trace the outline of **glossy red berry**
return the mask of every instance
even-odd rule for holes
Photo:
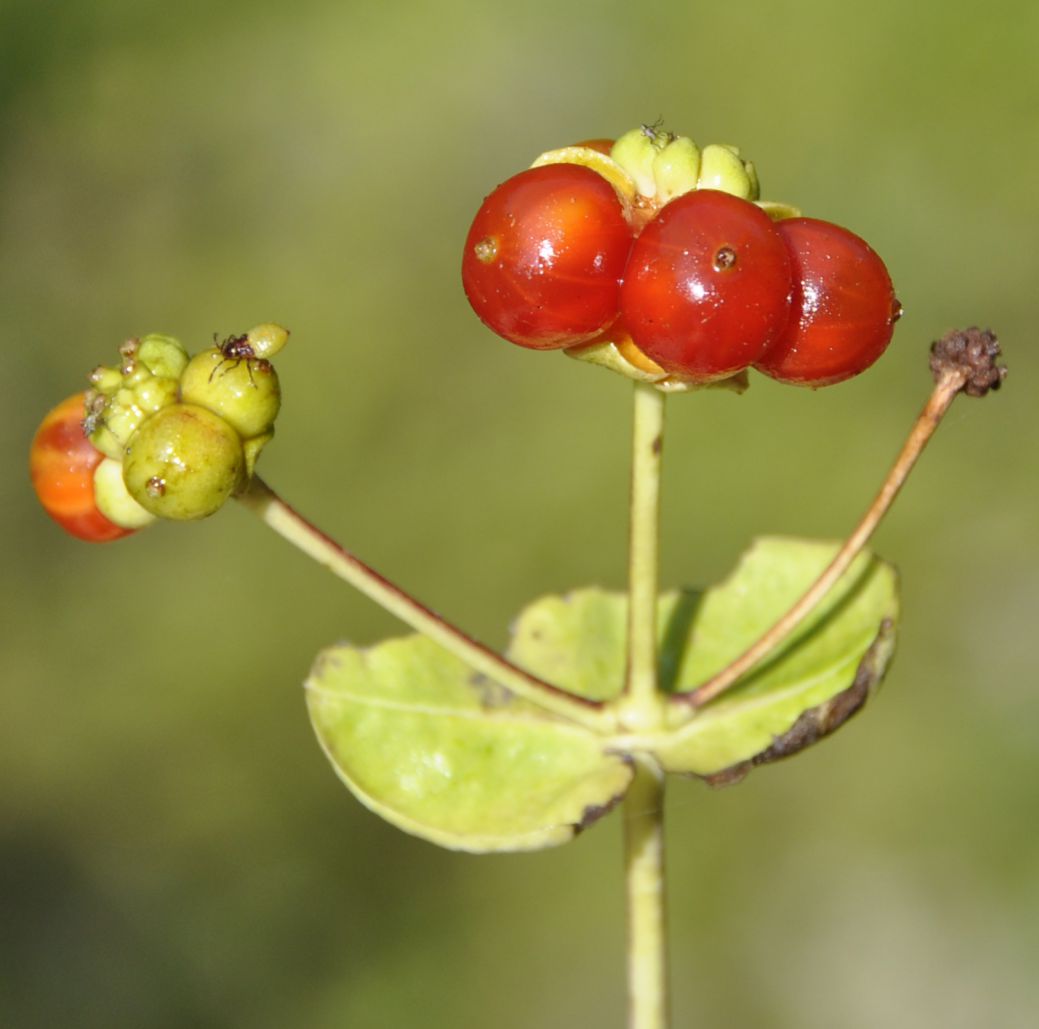
[[[638,348],[667,370],[703,383],[728,377],[759,360],[787,326],[793,289],[792,266],[788,250],[772,221],[754,204],[724,192],[697,189],[673,200],[646,226],[632,249],[621,294],[621,319]]]
[[[99,511],[95,499],[94,472],[105,456],[93,446],[83,429],[85,409],[83,392],[66,399],[46,415],[35,435],[30,449],[30,474],[33,486],[43,508],[65,531],[80,539],[91,542],[113,541],[135,531],[114,524]]]
[[[901,310],[884,263],[864,240],[835,224],[811,218],[795,218],[779,222],[776,226],[790,251],[796,284],[791,321],[787,330],[754,366],[779,381],[816,387],[836,383],[860,373],[876,361],[888,345]]]
[[[617,192],[603,177],[585,167],[554,163],[525,171],[503,183],[485,200],[475,218],[466,241],[462,267],[463,284],[470,303],[481,320],[498,335],[522,346],[540,350],[566,347],[591,340],[615,320],[619,306],[620,283],[634,237]]]

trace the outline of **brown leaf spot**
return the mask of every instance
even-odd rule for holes
[[[592,804],[585,807],[579,821],[573,824],[574,836],[578,835],[609,813],[620,803],[627,791],[626,788],[608,800],[605,804],[599,805]],[[626,755],[618,755],[630,766],[632,762],[631,758]]]
[[[711,786],[722,787],[738,783],[755,767],[793,756],[836,731],[862,708],[880,682],[882,670],[880,656],[895,632],[891,619],[885,619],[875,639],[862,658],[851,685],[825,702],[802,713],[788,730],[775,738],[770,746],[751,758],[702,778]]]

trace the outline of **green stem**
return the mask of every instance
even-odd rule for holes
[[[572,721],[598,732],[608,731],[613,722],[612,716],[597,703],[570,694],[526,672],[466,634],[384,578],[306,520],[257,477],[253,477],[247,489],[237,498],[283,538],[417,631],[425,635],[472,667],[520,696]]]
[[[618,711],[622,727],[636,733],[658,729],[665,715],[665,703],[658,686],[657,630],[656,619],[658,589],[660,476],[664,420],[665,394],[646,384],[636,383],[634,399],[629,566],[628,647],[625,692]],[[664,773],[652,758],[635,755],[635,776],[624,801],[625,868],[628,918],[628,971],[629,1029],[666,1029],[668,1021],[667,950],[665,915],[664,838],[663,825]]]
[[[634,400],[629,559],[628,649],[627,662],[626,695],[621,705],[621,717],[625,727],[632,730],[649,729],[659,725],[663,714],[662,699],[658,691],[656,614],[658,589],[660,472],[663,437],[665,394],[649,385],[636,382]]]
[[[669,1021],[666,923],[665,908],[665,849],[663,819],[664,773],[652,759],[637,758],[633,782],[625,798],[623,811],[628,922],[628,967],[629,1029],[666,1029]]]

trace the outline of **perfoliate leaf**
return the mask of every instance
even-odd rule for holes
[[[566,842],[619,801],[632,781],[631,753],[653,754],[667,771],[698,775],[717,785],[738,780],[752,767],[793,754],[835,730],[857,711],[881,679],[893,650],[898,605],[895,570],[871,555],[863,555],[791,637],[725,694],[694,712],[672,728],[642,734],[601,735],[548,714],[483,677],[422,636],[391,640],[367,650],[341,644],[320,654],[307,684],[308,707],[318,738],[341,778],[362,802],[396,826],[443,846],[473,851],[528,850]],[[765,538],[753,544],[729,579],[703,593],[674,591],[659,598],[658,619],[661,688],[670,693],[688,693],[738,657],[800,597],[836,553],[836,544]],[[563,597],[543,597],[524,610],[515,623],[508,657],[534,674],[578,696],[608,703],[620,697],[625,677],[627,595],[588,588]]]
[[[625,683],[627,595],[594,588],[585,588],[560,596],[547,595],[533,602],[524,609],[513,623],[510,643],[506,652],[508,659],[531,673],[571,693],[591,700],[610,700],[619,695]]]
[[[837,728],[860,708],[882,678],[894,649],[894,629],[898,614],[897,576],[892,566],[864,553],[792,636],[731,689],[698,711],[685,725],[657,741],[652,749],[668,771],[702,775],[719,784],[739,780],[752,766],[792,755]],[[835,555],[838,545],[800,540],[762,539],[752,545],[729,580],[705,593],[693,618],[682,655],[674,655],[677,668],[674,690],[690,691],[739,656],[802,595]]]
[[[859,708],[882,677],[893,650],[895,622],[898,614],[896,577],[892,567],[864,553],[803,624],[780,648],[738,683],[675,730],[638,740],[627,736],[627,747],[653,752],[668,771],[701,775],[718,784],[737,780],[752,766],[787,756],[835,730]],[[660,685],[667,692],[689,692],[738,657],[799,598],[837,552],[837,544],[771,538],[756,541],[727,580],[702,594],[690,591],[663,594],[658,605]],[[528,671],[583,697],[608,700],[619,696],[624,680],[627,595],[588,588],[563,597],[543,597],[524,610],[516,621],[508,656]]]
[[[529,850],[566,842],[612,807],[624,794],[632,778],[631,764],[624,756],[606,752],[606,741],[586,729],[569,724],[506,692],[422,636],[387,641],[367,650],[343,644],[321,653],[306,684],[309,714],[320,741],[341,779],[365,805],[398,827],[447,848],[475,851]]]

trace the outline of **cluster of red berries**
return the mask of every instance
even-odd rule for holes
[[[870,366],[886,348],[901,310],[883,261],[861,238],[834,224],[802,216],[775,220],[752,200],[713,188],[692,188],[657,207],[633,201],[597,170],[579,163],[547,163],[511,177],[487,197],[476,216],[466,242],[462,268],[465,291],[477,315],[493,332],[519,345],[537,350],[578,347],[604,340],[630,345],[665,371],[693,383],[714,383],[752,366],[779,381],[816,387],[843,381]]]

